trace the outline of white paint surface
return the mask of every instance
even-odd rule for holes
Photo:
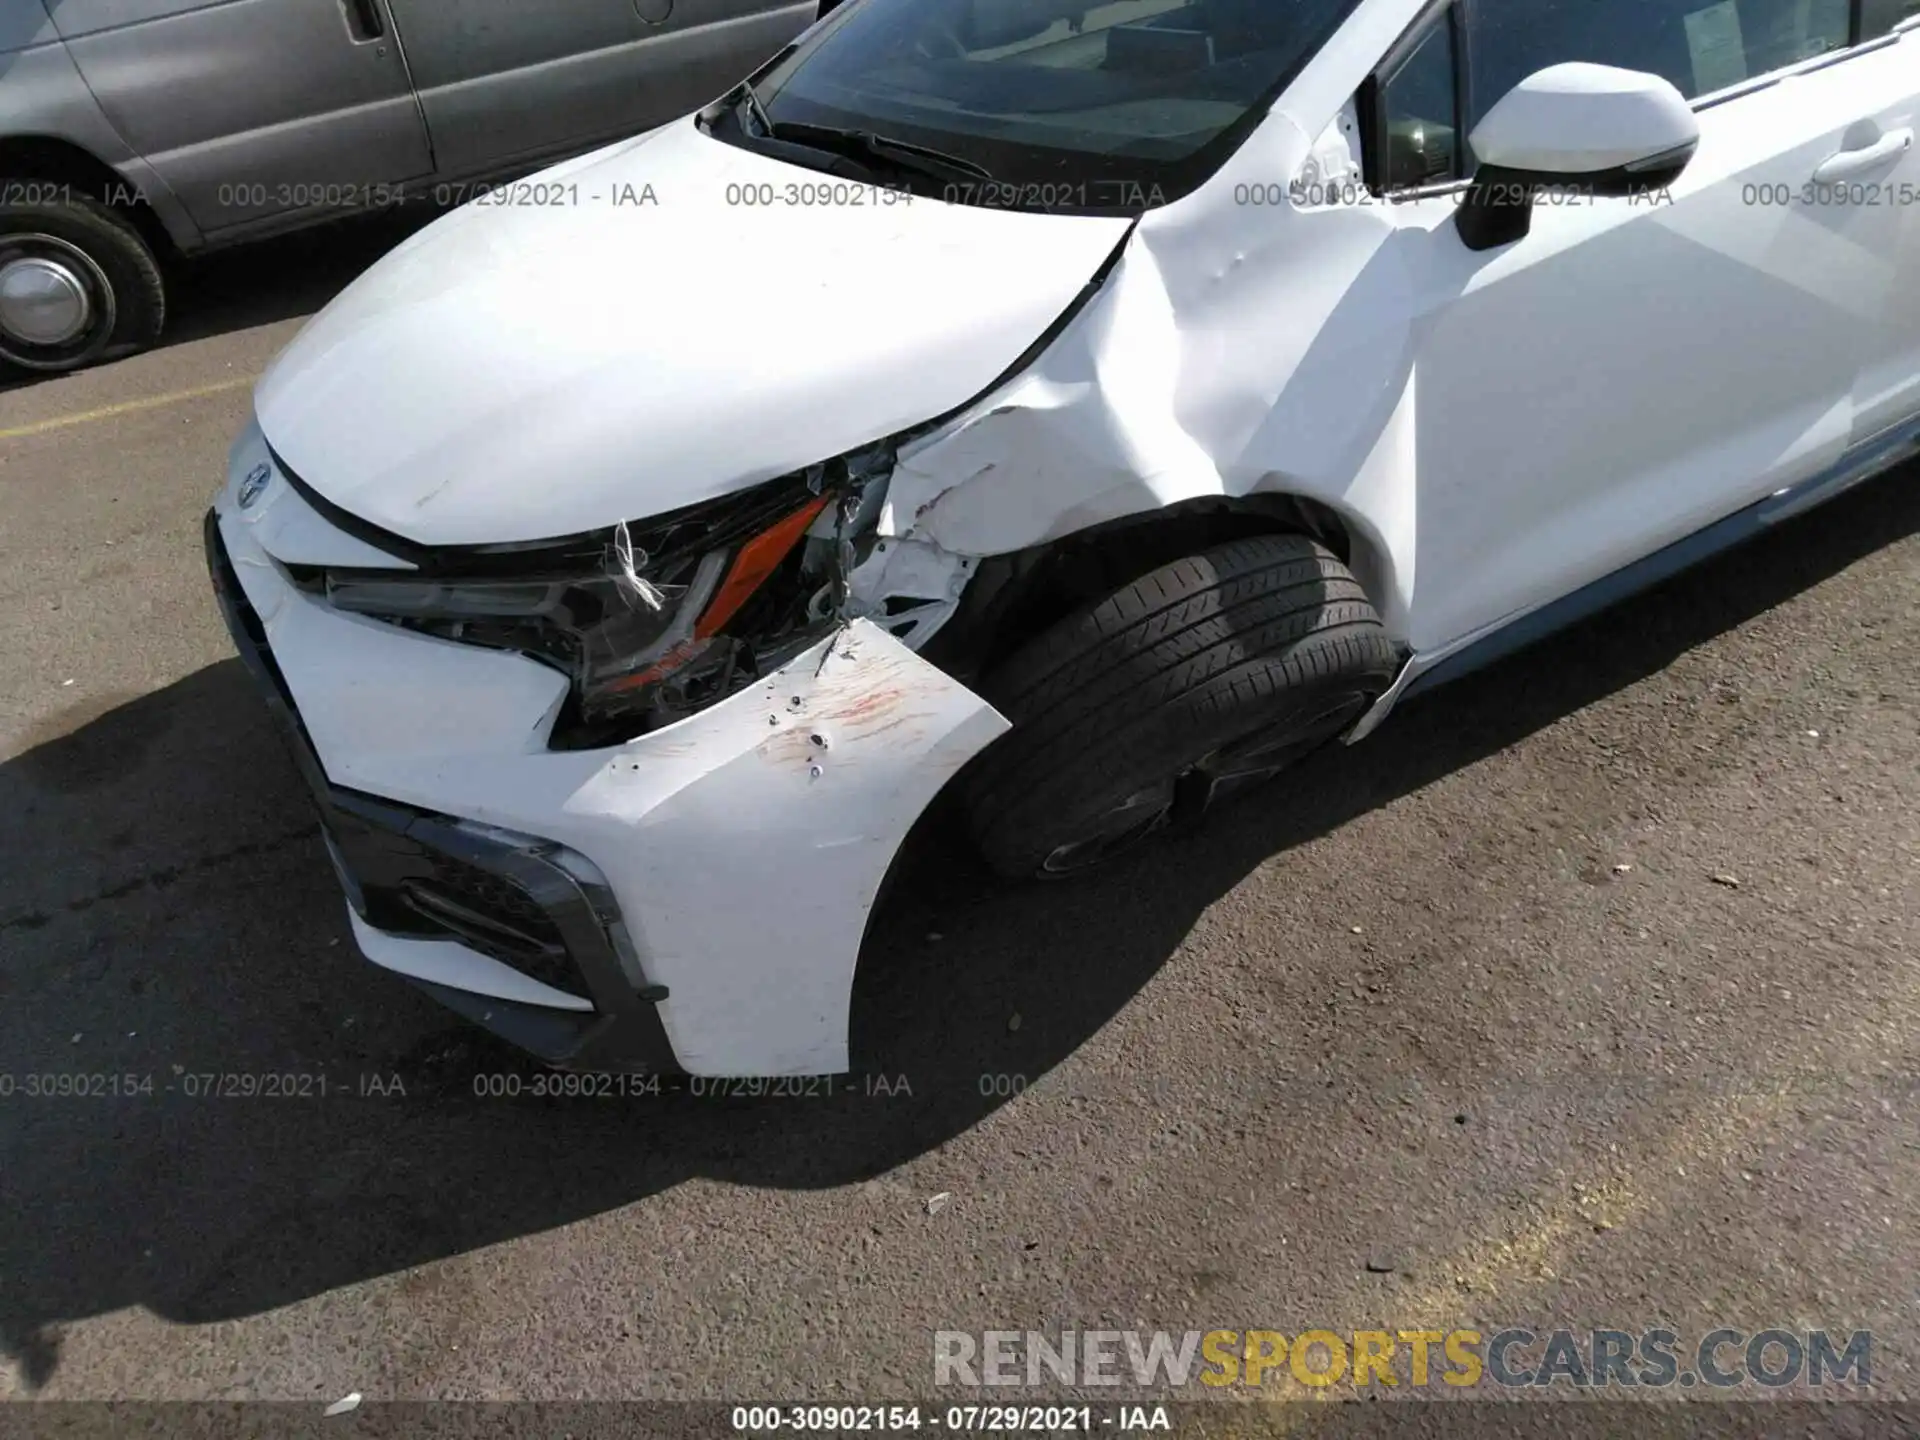
[[[561,169],[578,203],[545,207],[464,206],[392,251],[316,316],[263,377],[255,401],[265,432],[288,467],[333,502],[386,530],[426,544],[490,543],[578,534],[721,495],[834,456],[962,404],[1001,373],[1070,303],[1129,228],[1127,220],[1029,215],[918,198],[886,204],[882,193],[708,139],[687,119]],[[743,204],[743,195],[784,195],[787,187],[830,188],[848,204]]]
[[[1576,176],[1615,169],[1684,148],[1698,140],[1699,122],[1678,90],[1662,77],[1587,62],[1554,65],[1528,77],[1494,105],[1471,134],[1471,148],[1481,163],[1557,176]]]

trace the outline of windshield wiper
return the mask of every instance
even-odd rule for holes
[[[774,133],[774,126],[757,95],[750,80],[743,80],[738,88],[745,107],[753,121],[759,126],[761,135],[771,137]]]
[[[847,156],[857,161],[878,160],[903,170],[938,179],[991,183],[996,179],[989,170],[973,161],[924,146],[863,130],[797,123],[781,123],[770,132],[772,136]]]
[[[850,153],[843,147],[819,143],[810,133],[797,133],[815,128],[776,123],[771,118],[750,81],[743,80],[701,115],[709,122],[721,113],[734,112],[742,134],[751,140],[773,142],[775,149],[812,151],[834,162],[836,167],[828,173],[847,173],[842,167],[850,167],[864,184],[878,184],[877,178],[863,156]],[[739,111],[745,111],[745,119],[739,119]]]
[[[720,104],[734,99],[752,123],[741,127],[752,136],[823,153],[851,162],[868,171],[876,160],[892,168],[942,180],[993,183],[996,179],[988,169],[970,160],[927,147],[864,130],[794,122],[773,121],[750,81],[744,79]]]

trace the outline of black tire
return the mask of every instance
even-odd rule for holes
[[[52,182],[0,179],[0,195],[28,197],[0,205],[0,360],[33,372],[72,371],[111,355],[144,348],[158,338],[165,321],[165,285],[153,251],[128,217]],[[5,297],[10,283],[55,294],[54,308],[12,310]],[[77,312],[70,332],[60,322],[70,309]],[[70,287],[77,287],[82,299],[65,304]]]
[[[1348,728],[1391,683],[1400,658],[1362,587],[1333,553],[1306,537],[1283,535],[1238,540],[1160,568],[1036,637],[983,680],[979,689],[1014,725],[974,768],[965,796],[974,840],[990,866],[1007,877],[1050,878],[1088,868],[1207,808],[1227,791],[1262,781]]]

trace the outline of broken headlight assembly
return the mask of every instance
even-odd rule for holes
[[[572,687],[548,742],[556,750],[615,745],[704,709],[785,663],[829,630],[840,614],[848,521],[864,515],[862,471],[841,461],[731,496],[597,534],[544,544],[437,553],[417,572],[330,569],[294,578],[335,608],[455,642],[518,652],[566,672]]]

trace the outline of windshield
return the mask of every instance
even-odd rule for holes
[[[775,131],[805,142],[807,127],[863,132],[962,162],[970,173],[932,174],[923,165],[899,182],[956,203],[1074,212],[1136,214],[1194,189],[1244,140],[1274,98],[1358,0],[904,0],[852,0],[754,83],[758,98]],[[759,137],[739,122],[725,128],[727,139],[753,146]]]

